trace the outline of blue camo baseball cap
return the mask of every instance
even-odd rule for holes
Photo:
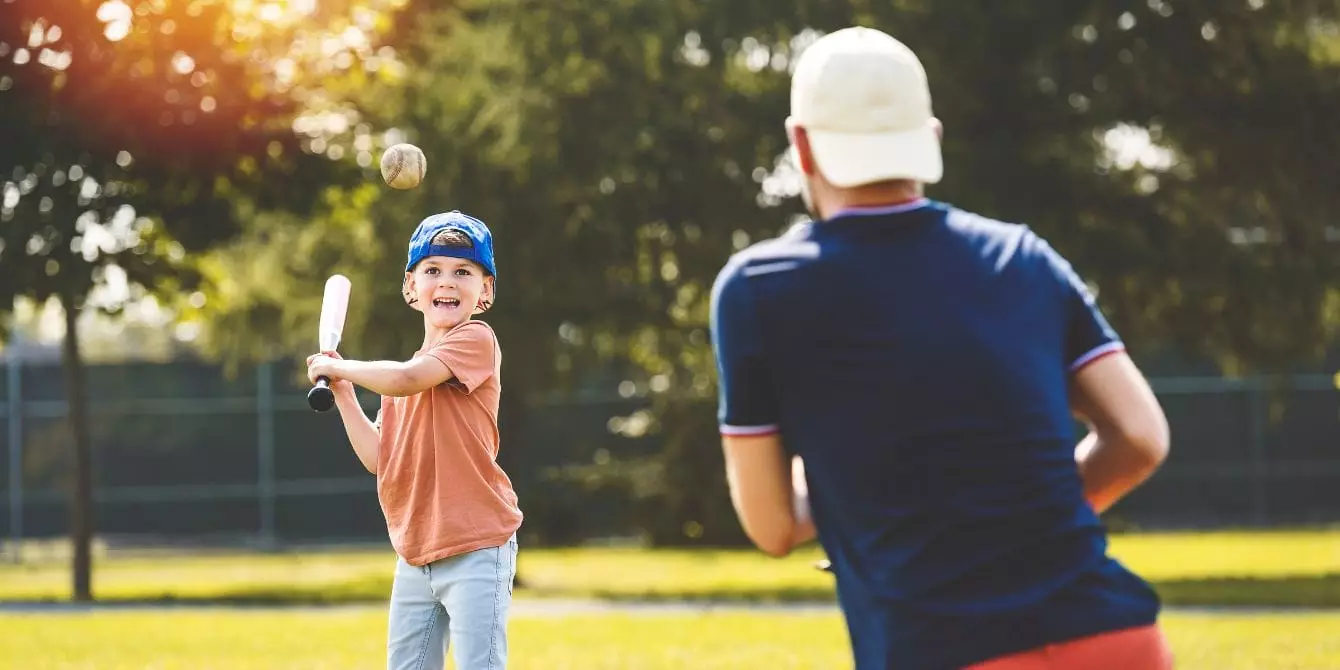
[[[442,256],[467,259],[477,263],[496,279],[496,270],[491,232],[485,223],[478,219],[455,210],[448,212],[431,215],[420,222],[409,242],[406,272],[412,272],[415,266],[424,259],[431,256]],[[469,238],[472,243],[472,248],[459,248],[433,245],[432,240],[441,232],[453,229],[459,231]]]

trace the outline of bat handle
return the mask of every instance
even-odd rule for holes
[[[316,383],[312,388],[307,395],[308,404],[314,410],[318,412],[325,412],[330,410],[334,405],[334,394],[329,385],[329,378],[322,376],[317,379]]]

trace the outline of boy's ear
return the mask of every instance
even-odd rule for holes
[[[402,285],[402,294],[406,303],[414,309],[419,310],[419,308],[416,304],[417,300],[414,295],[416,291],[414,276],[412,272],[406,272]]]
[[[495,288],[494,283],[496,279],[492,276],[486,275],[484,279],[483,286],[479,298],[475,313],[481,313],[488,310],[492,305],[494,298],[494,292]]]

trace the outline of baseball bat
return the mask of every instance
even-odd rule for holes
[[[338,349],[342,336],[351,288],[351,282],[347,277],[337,274],[330,276],[325,285],[319,323],[318,335],[319,351],[334,351]],[[320,412],[329,411],[334,405],[334,396],[327,377],[321,375],[307,395],[308,404],[314,410]]]

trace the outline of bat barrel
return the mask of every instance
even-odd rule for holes
[[[339,345],[345,323],[351,286],[350,280],[342,275],[336,274],[329,277],[325,285],[318,328],[318,342],[322,352],[335,351]],[[334,405],[334,395],[329,386],[329,378],[319,377],[307,396],[309,406],[316,411],[323,412],[330,410]]]

